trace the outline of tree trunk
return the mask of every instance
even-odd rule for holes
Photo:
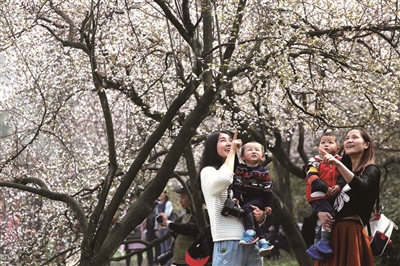
[[[314,265],[312,258],[305,252],[307,248],[300,231],[298,226],[292,213],[278,196],[274,193],[273,204],[273,217],[281,224],[290,246],[291,250],[295,256],[300,266],[309,266]]]
[[[274,157],[273,158],[273,168],[275,179],[273,180],[274,192],[282,198],[282,200],[290,211],[292,213],[293,213],[293,209],[291,188],[291,184],[289,171],[282,166],[279,162],[279,157],[278,159]]]

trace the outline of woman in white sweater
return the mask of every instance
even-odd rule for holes
[[[239,241],[242,237],[244,231],[244,227],[242,219],[230,215],[226,216],[221,215],[221,211],[227,198],[228,188],[232,184],[235,166],[238,162],[237,153],[242,144],[242,140],[236,139],[237,131],[232,138],[231,133],[224,131],[212,133],[207,139],[200,164],[200,177],[199,184],[201,188],[207,208],[210,220],[210,224],[214,245],[212,265],[249,266],[258,265],[262,265],[262,259],[258,254],[259,248],[257,244],[247,245],[239,245]],[[263,212],[257,209],[256,211],[258,215]]]

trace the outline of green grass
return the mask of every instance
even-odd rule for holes
[[[263,266],[299,266],[299,264],[295,258],[291,255],[290,254],[283,251],[281,251],[281,257],[280,255],[279,259],[273,260],[264,260]]]

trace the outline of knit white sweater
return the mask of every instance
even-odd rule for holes
[[[228,240],[240,240],[244,231],[244,227],[242,219],[231,216],[226,217],[220,214],[227,196],[227,192],[228,186],[233,182],[233,172],[224,164],[218,170],[213,167],[207,167],[203,168],[200,175],[202,190],[205,200],[210,220],[211,231],[214,242]]]

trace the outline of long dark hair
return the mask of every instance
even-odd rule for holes
[[[208,167],[206,166],[211,166],[217,169],[218,169],[223,165],[224,161],[224,159],[218,154],[217,147],[218,142],[220,134],[223,133],[228,134],[231,138],[233,137],[233,133],[228,131],[218,131],[210,134],[205,143],[204,149],[202,155],[200,163],[200,167],[198,173],[194,186],[196,190],[201,191],[201,185],[200,174],[203,168]],[[237,155],[235,158],[235,168],[239,163],[239,161]]]
[[[367,166],[375,163],[375,155],[372,138],[371,137],[363,128],[354,128],[347,131],[346,135],[346,137],[349,132],[353,130],[357,130],[359,131],[361,136],[366,143],[370,143],[367,149],[365,149],[361,157],[359,164],[353,169],[350,157],[344,152],[342,157],[342,161],[345,166],[350,169],[355,173],[361,173],[364,169]]]

